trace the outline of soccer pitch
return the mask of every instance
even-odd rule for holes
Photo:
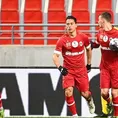
[[[75,116],[74,117],[70,116],[62,117],[64,116],[60,117],[62,116],[47,116],[49,117],[41,116],[28,116],[30,117],[26,116],[11,116],[9,117],[4,117],[7,118],[95,118],[93,117],[87,117]]]

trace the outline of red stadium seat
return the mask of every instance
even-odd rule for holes
[[[102,11],[100,10],[108,11],[112,9],[112,0],[97,0],[96,10],[99,11],[99,10]]]
[[[19,23],[19,15],[18,11],[10,11],[2,10],[1,13],[1,23],[4,24],[15,24]],[[11,30],[11,26],[2,26],[1,29],[4,30]],[[18,30],[18,27],[15,27],[13,28]]]
[[[77,11],[84,10],[88,10],[88,0],[73,0],[72,11]]]
[[[64,11],[49,11],[48,14],[48,23],[51,24],[65,24],[66,14]],[[54,37],[58,37],[63,36],[61,35],[65,32],[49,32],[48,35],[49,38]],[[56,30],[54,31],[61,30],[65,30],[65,26],[50,26],[49,25],[48,30]],[[56,39],[49,39],[48,41],[48,45],[52,45],[56,44],[58,38]]]
[[[73,10],[72,15],[77,18],[77,22],[82,24],[86,24],[90,23],[90,16],[89,11],[74,11]],[[78,30],[89,30],[91,28],[88,26],[78,26]]]
[[[27,24],[35,24],[42,23],[42,12],[40,11],[25,11],[24,14],[24,23]],[[42,28],[42,26],[35,26],[31,27],[25,26],[25,29],[28,30],[34,30],[32,29],[37,30],[41,30]]]
[[[65,24],[66,15],[65,8],[65,0],[49,0],[49,5],[48,12],[47,16],[48,14],[48,23],[51,24]],[[49,32],[48,34],[48,38],[52,38],[56,37],[56,39],[48,39],[47,42],[48,45],[55,45],[59,37],[63,35],[63,32]],[[65,26],[50,26],[49,25],[48,30],[56,30],[54,31],[61,30],[65,30]]]
[[[44,38],[43,40],[44,36],[40,33],[25,33],[24,36],[24,44],[27,45],[44,45]],[[37,38],[40,37],[40,39],[34,39]],[[27,39],[25,39],[26,37]],[[29,38],[30,39],[28,39],[28,38]]]
[[[3,33],[1,34],[0,35],[0,45],[5,45],[12,44],[12,34],[10,33]],[[14,36],[13,44],[20,44],[20,35],[17,33],[15,33]],[[10,39],[5,38],[8,37]],[[18,38],[19,38],[19,39],[18,40]]]
[[[19,19],[18,4],[18,0],[2,0],[1,3],[1,10],[0,15],[1,13],[1,17],[0,21],[1,19],[1,24],[7,24],[9,25],[7,26],[1,26],[2,33],[0,35],[1,40],[0,38],[0,44],[12,44],[12,35],[11,31],[12,33],[11,29],[12,31],[12,26],[8,24],[18,24],[19,23]],[[16,39],[16,37],[20,37],[21,36],[17,33],[14,33],[14,44],[20,44],[20,40],[18,39]],[[19,30],[19,26],[15,26],[14,29],[15,30]],[[5,32],[5,30],[10,30],[7,32]],[[4,38],[6,37],[9,37],[9,39]]]
[[[42,17],[41,4],[41,0],[32,0],[34,1],[30,0],[26,0],[26,5],[24,13],[24,23],[27,24],[35,24],[33,25],[37,24],[41,24],[43,21]],[[41,32],[27,32],[24,34],[24,38],[32,37],[30,38],[32,39],[26,39],[24,40],[24,44],[30,45],[32,44],[33,46],[33,44],[37,45],[35,44],[39,45],[40,43],[40,45],[44,44],[43,35]],[[43,29],[42,26],[25,26],[24,29],[27,30],[36,30],[38,31]],[[42,37],[42,39],[35,39],[35,37]]]
[[[18,10],[18,0],[2,0],[2,4],[1,9],[3,10],[16,11]]]
[[[64,11],[65,7],[64,9],[64,0],[49,0],[49,6],[48,11]]]
[[[42,0],[26,0],[25,9],[25,11],[38,11],[42,9]]]

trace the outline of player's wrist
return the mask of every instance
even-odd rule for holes
[[[91,64],[87,64],[86,66],[88,74],[91,70]]]
[[[68,70],[64,67],[60,65],[58,68],[58,69],[61,73],[62,75],[66,76],[68,74]]]
[[[60,71],[64,68],[61,66],[62,65],[58,66],[59,71],[62,72]]]

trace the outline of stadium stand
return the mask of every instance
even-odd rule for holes
[[[112,0],[97,0],[96,11],[104,11],[102,10],[107,11],[113,10],[112,9]]]
[[[66,17],[65,6],[64,8],[65,3],[64,0],[49,0],[49,5],[48,12],[47,16],[48,14],[48,23],[53,24],[64,24],[65,22]],[[58,37],[55,39],[48,39],[47,43],[48,45],[52,45],[56,43],[58,38],[64,33],[62,32],[49,32],[48,35],[49,38],[54,37]],[[48,30],[52,30],[56,31],[59,30],[63,30],[66,28],[63,26],[56,26],[58,27],[52,26],[50,26],[49,25]]]
[[[84,11],[88,10],[88,0],[73,0],[72,10],[75,11]]]
[[[90,23],[90,15],[88,7],[88,0],[73,0],[72,11],[72,15],[76,17],[78,21],[79,24],[88,24]],[[76,29],[81,30],[90,30],[90,27],[88,26],[79,26],[78,24],[78,28]],[[92,36],[88,33],[85,33],[89,36]]]
[[[2,0],[1,7],[1,23],[4,24],[18,24],[19,22],[19,17],[18,4],[18,0]],[[12,35],[14,35],[14,37],[19,37],[19,34],[17,33],[12,33],[14,34],[11,33],[13,29],[12,28],[11,26],[2,26],[1,29],[3,31],[0,35],[1,38],[0,43],[1,44],[11,44],[12,40],[11,42],[12,38]],[[20,42],[18,40],[14,38],[14,43],[17,44]],[[18,27],[14,27],[14,30],[18,30],[20,28]],[[6,30],[12,30],[8,32],[3,32]],[[5,37],[9,37],[9,39],[5,39]],[[3,36],[3,40],[2,38]]]
[[[49,4],[48,11],[64,11],[65,10],[64,6],[65,2],[64,0],[49,0]]]
[[[42,1],[40,0],[26,0],[25,3],[24,18],[24,23],[27,24],[39,24],[43,22],[42,11]],[[31,45],[37,44],[37,45],[41,44],[42,45],[44,44],[43,35],[41,32],[37,32],[40,30],[41,31],[43,29],[42,26],[26,26],[25,25],[24,30],[32,30],[30,31],[36,30],[36,32],[26,32],[24,35],[24,36],[26,39],[24,40],[24,44],[31,44],[29,45],[33,44]],[[42,39],[38,39],[38,37],[42,37]]]
[[[78,21],[78,30],[89,31],[91,27],[87,26],[79,26],[79,24],[90,24],[91,22],[91,17],[92,11],[89,2],[93,3],[92,0],[72,0],[71,6],[69,3],[68,5],[68,0],[5,0],[1,0],[0,15],[1,13],[0,22],[2,24],[33,24],[36,26],[24,26],[24,33],[22,38],[24,38],[24,42],[22,42],[26,45],[44,45],[44,39],[47,39],[47,44],[50,45],[55,45],[56,42],[59,37],[64,33],[65,29],[65,27],[59,24],[65,24],[65,20],[67,15],[68,15],[68,11],[67,8],[70,8],[70,13],[76,17]],[[22,27],[17,26],[13,27],[11,25],[7,26],[1,26],[0,40],[0,44],[12,44],[12,43],[16,44],[20,44],[21,33],[16,33],[21,30],[19,29]],[[98,21],[98,15],[102,12],[107,11],[111,13],[113,20],[112,18],[112,23],[114,23],[114,18],[115,14],[113,10],[113,1],[115,4],[115,1],[109,0],[95,0],[97,1],[95,6],[95,17],[92,17],[92,19],[95,18],[92,23],[97,23]],[[51,24],[58,24],[58,26],[47,26],[47,32],[43,32],[44,28],[43,26],[37,26],[34,24],[46,24],[44,23]],[[23,12],[23,22],[21,19],[21,13],[19,9],[21,9],[23,1],[25,1]],[[44,18],[44,11],[43,6],[47,1],[47,10],[46,15],[47,19]],[[92,35],[89,33],[85,33],[90,36]],[[18,31],[14,33],[14,30]],[[99,28],[95,28],[96,30]],[[8,39],[4,38],[7,37]]]

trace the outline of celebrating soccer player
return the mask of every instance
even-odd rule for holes
[[[77,114],[75,102],[73,95],[73,87],[75,87],[80,91],[82,96],[86,99],[89,107],[90,113],[94,113],[95,109],[95,108],[91,94],[91,93],[89,90],[89,83],[87,71],[88,73],[91,69],[91,47],[90,42],[87,35],[77,31],[77,22],[76,18],[72,16],[68,16],[66,19],[66,29],[67,33],[62,36],[57,42],[56,47],[54,51],[53,58],[54,63],[59,70],[63,76],[62,86],[63,86],[65,93],[65,99],[70,110],[73,116],[77,116]],[[61,65],[59,59],[61,53],[63,57],[63,65]],[[86,48],[87,61],[87,65],[86,67],[85,60],[85,52],[84,48]]]
[[[103,99],[107,101],[107,108],[111,113],[111,106],[113,103],[113,107],[114,111],[113,116],[114,118],[118,118],[118,30],[112,26],[111,21],[111,14],[107,12],[103,12],[100,16],[99,14],[98,22],[100,29],[97,35],[97,38],[93,45],[94,48],[95,44],[97,44],[97,48],[99,45],[101,48],[102,57],[101,55],[100,73],[100,79],[101,95]],[[109,90],[111,87],[112,103],[109,96]]]

